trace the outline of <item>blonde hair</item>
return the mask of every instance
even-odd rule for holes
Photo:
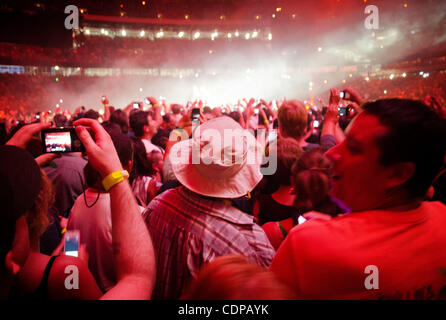
[[[42,185],[41,189],[32,209],[28,210],[26,217],[28,225],[29,231],[29,235],[31,242],[39,239],[41,235],[45,232],[51,222],[48,212],[51,207],[54,203],[55,195],[51,182],[43,170],[40,169],[42,177]]]
[[[278,117],[279,127],[280,133],[282,137],[290,137],[295,139],[299,139],[305,135],[307,126],[308,116],[304,103],[300,101],[296,100],[290,100],[282,103],[278,111]]]
[[[297,299],[292,290],[285,284],[270,270],[247,262],[245,257],[237,255],[228,255],[217,258],[203,267],[200,271],[196,279],[192,281],[182,295],[182,299],[189,300],[276,300]]]

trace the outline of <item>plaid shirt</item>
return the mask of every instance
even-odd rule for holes
[[[176,299],[180,297],[184,286],[191,279],[196,277],[197,273],[202,266],[217,257],[232,254],[243,255],[251,262],[265,267],[269,266],[274,256],[275,252],[262,228],[253,222],[253,217],[246,214],[233,207],[226,204],[222,201],[217,201],[202,197],[182,187],[166,191],[152,200],[144,214],[145,222],[150,232],[157,258],[157,268],[156,285],[152,297],[154,299]]]

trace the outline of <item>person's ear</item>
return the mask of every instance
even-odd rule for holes
[[[21,266],[14,262],[13,257],[13,253],[10,249],[7,254],[5,258],[5,266],[7,271],[11,274],[15,276],[16,275],[20,272]]]
[[[386,184],[387,187],[390,188],[400,186],[404,184],[414,175],[415,171],[415,164],[412,162],[405,162],[401,163],[398,163],[394,165],[389,168],[388,180]]]

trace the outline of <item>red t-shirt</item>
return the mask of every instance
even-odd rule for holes
[[[440,273],[438,269],[446,267],[446,206],[440,202],[423,202],[420,207],[414,210],[402,212],[380,211],[369,211],[350,214],[327,221],[311,220],[293,228],[279,249],[271,265],[271,270],[287,283],[291,284],[299,296],[305,299],[422,299],[437,298],[440,289],[446,285],[446,277]],[[373,266],[371,270],[365,271],[367,266]]]

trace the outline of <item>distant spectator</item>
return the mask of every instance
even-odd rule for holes
[[[109,122],[117,124],[120,126],[121,130],[124,134],[127,134],[129,129],[129,118],[126,112],[123,111],[119,109],[112,111],[111,113]]]
[[[56,114],[53,119],[54,123],[56,127],[65,127],[67,125],[68,121],[66,116],[62,114]]]

